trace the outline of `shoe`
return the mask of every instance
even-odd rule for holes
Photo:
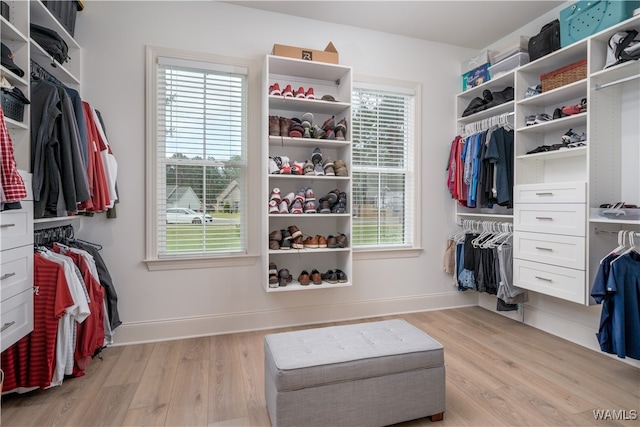
[[[313,214],[317,213],[315,202],[310,200],[310,201],[305,202],[304,207],[304,213],[307,214]]]
[[[269,160],[269,173],[272,174],[278,174],[280,173],[280,169],[277,163],[276,162],[275,158],[270,157]]]
[[[292,214],[302,214],[303,212],[303,203],[299,200],[295,200],[291,207],[290,212]]]
[[[316,236],[308,236],[304,241],[304,246],[305,248],[314,249],[318,248],[318,240]]]
[[[324,175],[329,176],[335,176],[334,163],[332,158],[328,156],[325,160],[323,165]]]
[[[313,151],[311,160],[314,165],[319,163],[322,164],[323,158],[322,154],[319,148],[317,146]]]
[[[311,129],[311,133],[312,137],[318,139],[322,139],[325,135],[325,131],[320,128],[316,123]]]
[[[332,116],[326,120],[325,121],[321,127],[321,129],[327,132],[330,130],[334,130],[335,126],[335,121],[334,116]]]
[[[328,129],[325,134],[321,139],[334,140],[336,139],[335,133],[333,129]]]
[[[282,164],[280,167],[280,174],[286,174],[290,175],[291,173],[290,159],[286,156],[281,156]]]
[[[336,138],[336,140],[343,141],[346,139],[347,129],[347,123],[345,118],[342,118],[336,125],[334,130]]]
[[[278,245],[278,247],[275,249],[279,249],[279,242],[283,239],[282,233],[281,230],[276,230],[269,233],[269,241],[272,242],[276,242]]]
[[[331,212],[335,214],[343,214],[347,212],[347,210],[346,203],[343,201],[339,201],[332,207]]]
[[[314,172],[316,176],[324,176],[325,174],[324,170],[321,164],[322,163],[316,163],[314,167]]]
[[[321,276],[322,280],[326,281],[331,284],[335,284],[338,283],[337,273],[333,270],[329,270]]]
[[[309,187],[308,186],[305,190],[305,202],[311,201],[315,201],[314,193],[312,189]]]
[[[289,250],[291,247],[291,236],[288,230],[281,230],[282,235],[283,237],[281,241],[280,242],[280,249],[283,250]]]
[[[337,189],[331,191],[324,196],[321,200],[324,199],[328,201],[330,205],[334,204],[338,201],[338,197],[341,192],[339,192],[341,191]]]
[[[269,116],[269,135],[272,136],[281,136],[280,119],[278,116]]]
[[[270,200],[269,203],[269,214],[278,214],[279,212],[279,202],[278,202],[275,200]]]
[[[302,232],[299,230],[297,226],[293,225],[292,225],[288,227],[288,230],[292,238],[296,238],[297,237],[302,236]]]
[[[294,138],[302,138],[302,137],[304,133],[304,129],[300,123],[295,121],[292,119],[288,136]]]
[[[286,285],[292,281],[292,278],[288,270],[289,269],[283,268],[278,273],[279,286],[282,287],[286,286]]]
[[[303,127],[306,126],[310,127],[313,125],[314,117],[312,113],[310,112],[305,112],[301,117],[301,124]]]
[[[337,244],[337,240],[335,236],[331,235],[327,236],[327,248],[331,248],[334,249],[338,247]]]
[[[577,104],[579,105],[568,106],[564,106],[561,111],[564,115],[568,116],[578,114],[582,112],[581,109],[581,105]]]
[[[292,240],[292,248],[295,249],[304,249],[304,245],[303,238],[301,235]]]
[[[308,88],[308,89],[305,93],[305,97],[306,99],[310,99],[315,100],[314,89],[312,88]]]
[[[305,91],[303,87],[302,86],[298,88],[298,89],[295,93],[295,98],[300,98],[304,99],[305,97]]]
[[[539,85],[533,86],[528,87],[525,93],[524,97],[527,98],[537,95],[541,93],[542,93],[542,88],[540,84]]]
[[[345,162],[342,160],[336,160],[334,163],[334,168],[336,177],[337,176],[344,177],[348,176],[348,173]]]
[[[288,84],[282,92],[282,96],[287,97],[294,97],[294,94],[290,84]]]
[[[535,124],[535,120],[536,116],[534,115],[528,115],[530,116],[526,116],[525,122],[526,126],[530,126]]]
[[[543,152],[547,152],[551,150],[551,146],[546,145],[542,145],[530,151],[526,152],[526,154],[534,154]]]
[[[278,271],[277,267],[275,263],[271,262],[270,264],[269,262],[269,271],[268,275],[269,285],[270,288],[274,288],[278,287],[279,282],[278,277]]]
[[[341,233],[336,236],[336,243],[338,248],[346,248],[348,245],[348,243],[346,235],[342,233]]]
[[[279,250],[281,249],[280,244],[280,242],[276,240],[270,240],[269,243],[269,249],[272,250]]]
[[[554,111],[553,116],[553,120],[559,119],[567,116],[568,115],[563,112],[563,108],[556,108]]]
[[[547,122],[553,120],[552,117],[545,113],[540,113],[542,114],[537,114],[534,121],[534,124],[539,124]]]
[[[318,244],[318,248],[327,248],[328,245],[327,240],[324,236],[318,235],[317,236]]]
[[[289,136],[289,134],[291,123],[291,119],[289,118],[281,117],[279,118],[280,122],[280,135],[283,136]]]
[[[275,96],[281,96],[282,94],[278,83],[274,83],[274,84],[270,86],[269,93],[270,95]]]
[[[337,277],[337,281],[340,283],[345,283],[348,281],[347,276],[342,270],[336,269],[335,272]]]
[[[278,208],[278,213],[281,214],[285,214],[289,213],[289,205],[286,200],[282,200],[279,205]]]
[[[278,204],[282,200],[281,196],[281,192],[279,188],[275,187],[274,187],[271,192],[270,197],[270,201],[271,201],[275,200]]]
[[[287,203],[287,206],[291,206],[293,203],[295,199],[295,194],[292,192],[289,193],[281,200]]]
[[[322,276],[318,270],[314,269],[311,272],[310,278],[314,285],[321,285],[322,283]]]
[[[305,270],[303,270],[300,274],[298,278],[298,281],[300,285],[304,286],[308,286],[310,283],[310,278],[309,273]]]
[[[294,175],[303,175],[303,163],[295,162],[294,163],[292,167],[291,165],[291,174]]]
[[[303,167],[304,175],[315,175],[314,167],[313,163],[310,162],[312,161],[306,160]]]
[[[319,201],[320,205],[320,213],[322,214],[326,214],[331,213],[331,205],[330,205],[328,200],[324,199],[320,199]]]

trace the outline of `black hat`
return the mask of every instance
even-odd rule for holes
[[[20,77],[24,77],[24,71],[17,66],[13,61],[13,54],[9,48],[3,43],[1,43],[1,64],[13,72]]]

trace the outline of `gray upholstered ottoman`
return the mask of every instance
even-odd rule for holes
[[[272,427],[343,426],[383,426],[428,416],[434,421],[441,420],[445,409],[445,371],[443,346],[424,332],[402,319],[320,328],[265,335],[265,396]]]

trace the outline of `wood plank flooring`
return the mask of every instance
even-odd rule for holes
[[[446,372],[446,411],[443,421],[433,423],[427,418],[398,424],[403,427],[439,426],[639,426],[634,414],[640,414],[640,370],[608,356],[582,347],[478,307],[469,307],[361,320],[370,321],[401,317],[428,333],[444,345]],[[323,326],[328,324],[198,338],[168,342],[107,348],[102,353],[102,360],[94,359],[84,377],[66,379],[62,386],[23,395],[11,394],[1,397],[1,423],[3,427],[32,426],[270,426],[264,399],[263,337],[268,333]],[[610,410],[608,420],[595,420],[593,410]],[[330,324],[358,323],[351,321]]]

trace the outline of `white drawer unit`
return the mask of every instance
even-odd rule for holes
[[[14,296],[21,292],[32,288],[33,278],[33,247],[29,246],[24,246],[19,248],[3,251],[0,255],[0,287],[1,299],[4,300]]]
[[[553,183],[531,184],[516,185],[514,188],[514,203],[586,203],[586,182],[563,182],[561,183]]]
[[[514,258],[513,263],[513,275],[514,285],[522,288],[574,302],[584,304],[586,291],[585,280],[585,271]]]
[[[518,204],[514,206],[514,230],[518,231],[522,231],[579,236],[585,236],[586,220],[586,204]]]
[[[16,295],[1,302],[0,329],[0,335],[1,351],[5,350],[33,330],[33,318],[34,314],[33,301],[33,289],[28,289]]]
[[[4,250],[20,246],[33,244],[33,201],[20,201],[22,209],[8,210],[3,211],[0,215],[0,250]]]
[[[586,240],[584,237],[525,232],[521,232],[515,231],[513,237],[513,256],[520,259],[572,268],[581,270],[585,269],[586,258],[585,254]]]

